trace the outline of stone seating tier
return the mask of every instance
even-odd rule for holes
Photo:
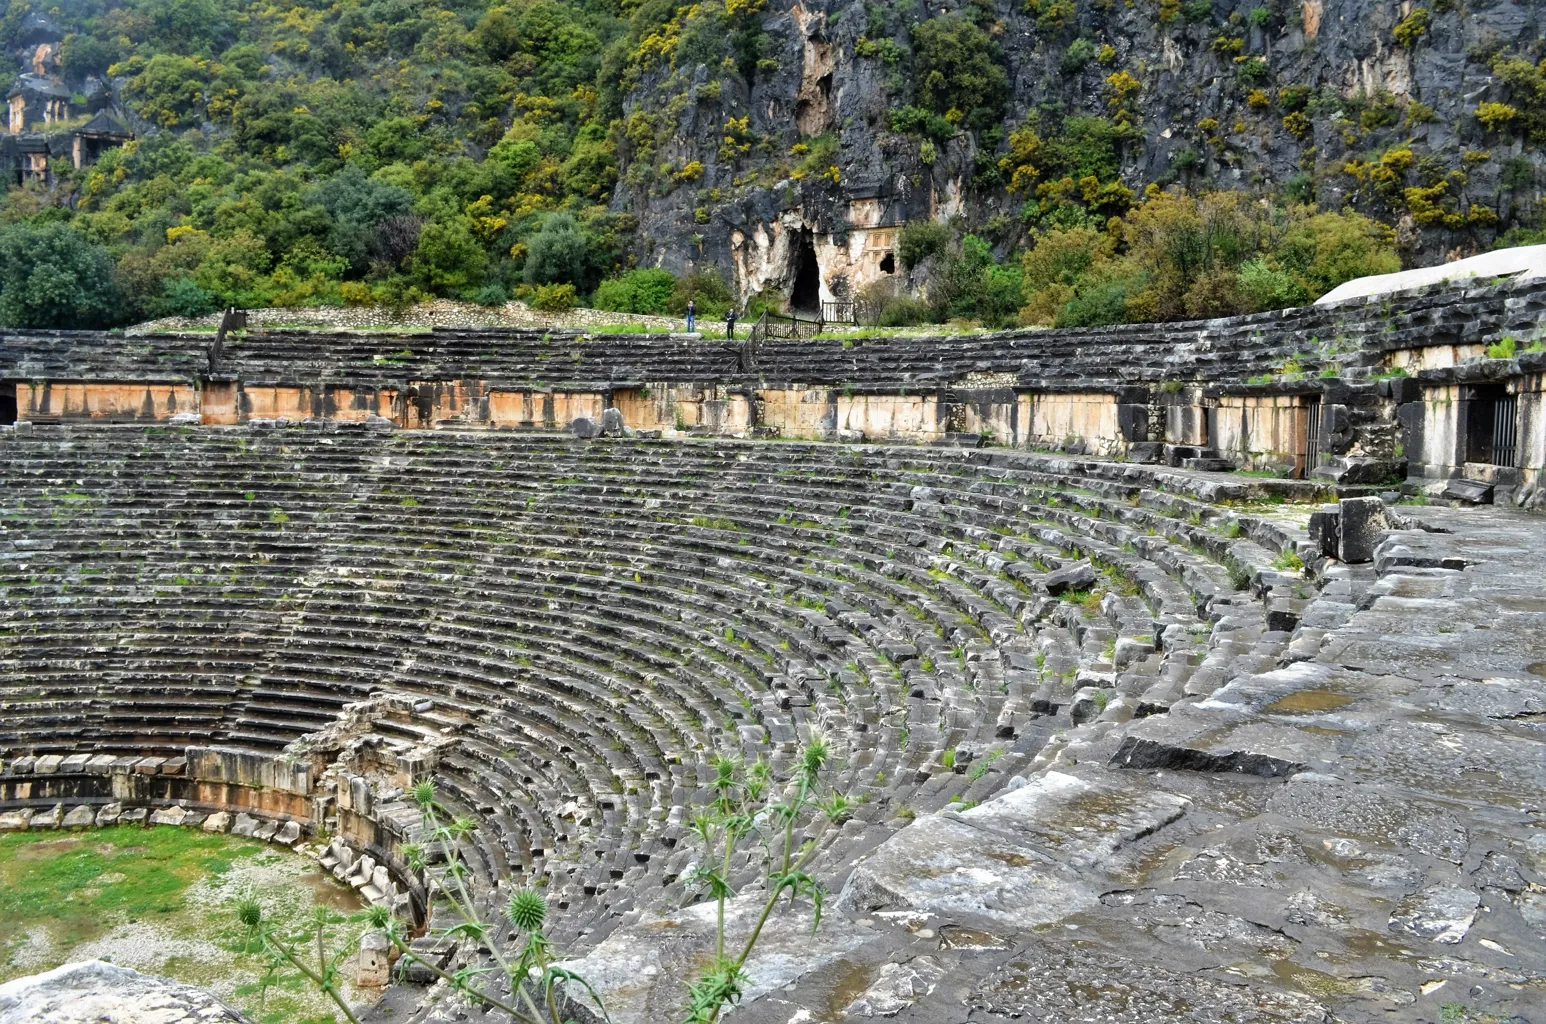
[[[546,877],[570,939],[593,943],[652,894],[679,894],[688,806],[705,795],[707,757],[724,750],[785,765],[812,727],[829,733],[840,755],[833,782],[860,800],[855,823],[819,836],[832,859],[883,838],[910,815],[988,796],[1035,763],[1055,731],[1158,713],[1280,656],[1309,582],[1271,567],[1282,552],[1310,547],[1299,532],[1249,508],[1228,512],[1184,494],[1185,477],[1140,467],[1014,452],[721,442],[578,441],[530,435],[45,427],[0,438],[0,484],[7,496],[0,533],[0,758],[103,753],[170,757],[196,743],[277,754],[373,694],[401,694],[420,710],[374,723],[371,739],[389,753],[445,740],[432,772],[447,801],[481,823],[465,854],[479,879]],[[1075,574],[1077,602],[1051,592],[1058,569]]]
[[[1441,285],[1403,294],[1217,320],[1065,330],[1019,330],[992,334],[839,339],[765,339],[747,369],[741,343],[666,335],[586,334],[565,330],[469,328],[395,333],[264,331],[229,338],[212,361],[213,336],[149,335],[128,337],[102,332],[0,331],[0,379],[19,381],[194,381],[212,373],[254,383],[401,385],[411,382],[480,381],[493,386],[531,387],[575,384],[736,382],[851,386],[942,386],[1009,377],[1026,387],[1104,387],[1169,381],[1234,382],[1276,373],[1291,359],[1312,375],[1329,366],[1347,374],[1382,367],[1387,353],[1438,346],[1486,344],[1505,336],[1532,337],[1546,303],[1546,286],[1538,281],[1460,287]]]

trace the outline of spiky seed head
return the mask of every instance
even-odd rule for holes
[[[241,901],[237,908],[237,916],[242,925],[249,930],[255,930],[262,922],[263,912],[261,906],[256,900],[249,898]]]
[[[428,808],[435,802],[435,789],[432,782],[425,780],[414,785],[413,792],[413,800],[422,808]]]
[[[372,904],[366,911],[366,920],[373,929],[385,929],[391,921],[391,910],[383,904]]]
[[[540,930],[545,920],[546,910],[546,901],[544,897],[532,889],[526,888],[512,894],[507,907],[507,916],[518,929],[528,933]]]
[[[814,775],[820,771],[828,758],[830,749],[825,735],[816,731],[812,731],[802,754],[802,767],[807,774]]]
[[[737,765],[735,759],[724,755],[716,755],[713,761],[713,766],[715,773],[714,787],[720,789],[729,789],[733,784]]]

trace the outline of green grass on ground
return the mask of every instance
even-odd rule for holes
[[[265,958],[248,949],[233,910],[238,899],[250,894],[278,921],[299,921],[319,901],[349,913],[359,907],[354,893],[320,872],[310,859],[245,838],[167,826],[148,828],[125,826],[76,833],[36,832],[0,834],[0,981],[43,971],[71,961],[96,958],[211,989],[262,1024],[335,1024],[329,1005],[288,978],[261,994],[259,980],[267,966]]]

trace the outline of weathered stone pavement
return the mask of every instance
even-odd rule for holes
[[[1380,547],[1380,570],[1337,566],[1278,663],[1119,729],[1072,729],[1066,746],[1026,785],[970,810],[937,814],[897,834],[857,865],[842,896],[845,910],[874,927],[875,939],[825,971],[736,1018],[760,1021],[847,1020],[906,979],[898,1021],[1546,1021],[1546,626],[1546,523],[1520,513],[1418,508],[1420,522],[1453,533],[1393,532]],[[1470,563],[1462,570],[1413,566],[1459,557]]]

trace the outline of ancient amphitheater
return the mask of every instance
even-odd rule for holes
[[[438,864],[415,872],[402,854],[420,824],[404,789],[425,778],[476,827],[458,851],[489,903],[513,887],[543,885],[556,914],[554,937],[621,1022],[675,1021],[710,920],[684,898],[691,806],[703,802],[717,751],[787,764],[813,729],[833,743],[830,783],[857,801],[846,822],[811,827],[813,870],[838,897],[813,936],[806,910],[777,914],[750,965],[753,987],[734,1021],[1377,1021],[1546,1021],[1546,528],[1532,511],[1546,451],[1539,331],[1546,285],[1426,290],[1222,322],[960,338],[714,341],[508,329],[404,334],[0,335],[6,428],[0,431],[0,829],[51,829],[141,820],[220,824],[284,842],[327,834],[326,865],[419,931],[436,926]],[[398,976],[367,1020],[499,1020],[452,998],[421,971]],[[477,948],[425,937],[419,950],[448,968],[478,961]],[[761,875],[743,853],[736,884]]]

